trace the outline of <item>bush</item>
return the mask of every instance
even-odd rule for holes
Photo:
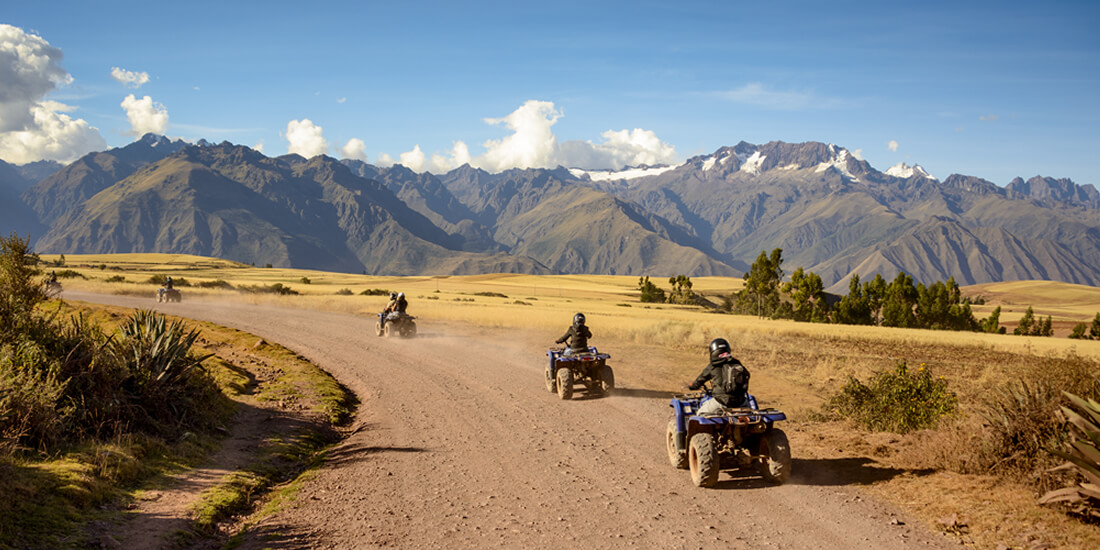
[[[475,296],[494,297],[505,298],[507,300],[508,296],[501,293],[494,292],[488,291],[482,291],[474,293]]]
[[[105,280],[105,282],[111,283],[115,283],[126,282],[126,277],[119,275],[112,275]]]
[[[1093,521],[1100,521],[1100,403],[1092,399],[1086,400],[1065,391],[1064,396],[1071,402],[1071,406],[1061,408],[1060,417],[1068,428],[1069,434],[1062,450],[1052,448],[1051,453],[1069,461],[1058,469],[1074,471],[1078,478],[1076,483],[1069,487],[1049,492],[1042,497],[1040,504],[1060,503],[1071,513]]]
[[[307,277],[302,276],[299,280],[300,283],[303,284],[307,285],[311,284],[311,280]]]
[[[370,296],[387,296],[393,291],[381,289],[367,289],[360,292],[359,295]]]
[[[243,292],[261,294],[294,295],[298,295],[299,293],[290,288],[285,286],[280,283],[275,283],[269,286],[259,285],[243,285],[238,287],[239,291]]]
[[[344,288],[341,289],[335,292],[336,295],[346,296],[350,296],[354,294],[353,293],[350,289]]]
[[[234,287],[229,283],[221,279],[217,279],[212,281],[202,281],[195,283],[195,286],[202,288],[231,289]]]
[[[874,431],[888,431],[900,433],[935,427],[941,418],[954,412],[957,405],[957,396],[947,389],[947,382],[942,377],[934,378],[930,370],[922,363],[916,372],[910,372],[904,360],[892,371],[882,371],[875,374],[867,385],[851,376],[842,389],[826,403],[826,415],[852,419],[864,428]]]
[[[54,272],[59,279],[75,278],[86,279],[88,278],[76,271],[70,269],[67,269]]]
[[[161,274],[156,274],[147,279],[146,283],[164,286],[168,276]],[[181,277],[173,277],[173,287],[187,287],[191,286],[190,282]]]

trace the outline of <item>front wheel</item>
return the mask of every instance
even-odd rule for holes
[[[666,441],[669,460],[672,466],[677,469],[688,469],[688,460],[686,450],[679,450],[676,445],[677,429],[675,417],[669,421],[666,433]]]
[[[393,321],[385,324],[383,332],[384,332],[384,336],[389,337],[394,336],[395,330],[393,327]]]
[[[377,323],[376,326],[376,336],[379,337],[383,336],[384,332],[383,326],[381,323]]]
[[[568,368],[559,368],[557,371],[557,388],[560,399],[565,400],[571,399],[573,392],[573,372]]]
[[[551,374],[548,367],[544,372],[545,374],[545,384],[547,389],[550,393],[554,393],[557,391],[555,378]]]
[[[787,481],[790,475],[792,462],[789,442],[787,437],[781,429],[773,428],[761,436],[759,448],[759,454],[764,456],[758,464],[758,471],[766,481],[776,484],[781,484]]]
[[[708,433],[698,433],[691,437],[688,453],[688,461],[693,483],[699,487],[711,487],[716,484],[719,476],[719,462],[713,435]]]

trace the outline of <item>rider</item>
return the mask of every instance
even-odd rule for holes
[[[58,282],[58,280],[56,272],[52,270],[47,280],[47,284],[54,284]]]
[[[687,387],[691,390],[699,390],[708,379],[713,381],[713,398],[704,400],[698,410],[699,414],[712,414],[720,412],[724,407],[735,408],[749,406],[748,397],[748,389],[750,373],[736,358],[732,357],[730,344],[723,338],[715,338],[709,345],[710,361],[696,380]]]
[[[571,355],[588,352],[588,338],[592,338],[592,334],[589,329],[585,324],[586,319],[583,313],[574,314],[573,323],[565,333],[565,334],[554,342],[559,344],[564,343],[568,340],[569,342],[562,355]]]
[[[167,276],[165,280],[164,287],[167,291],[173,289],[173,281],[171,276]]]
[[[391,292],[389,293],[390,300],[384,309],[381,316],[381,326],[384,327],[390,313],[396,311],[397,305],[397,293]]]
[[[394,310],[400,314],[405,314],[408,306],[408,303],[403,292],[399,292],[397,295],[394,307]]]

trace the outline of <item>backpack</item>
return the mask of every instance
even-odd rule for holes
[[[733,361],[727,361],[721,366],[722,376],[722,382],[721,387],[724,392],[729,395],[734,395],[746,391],[745,371],[739,362]]]

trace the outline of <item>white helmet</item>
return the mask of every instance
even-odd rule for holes
[[[405,296],[403,292],[398,293],[398,299],[403,299]]]

